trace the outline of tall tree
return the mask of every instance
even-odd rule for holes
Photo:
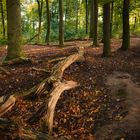
[[[49,4],[49,0],[46,0],[46,4],[47,16],[47,27],[46,40],[45,40],[47,44],[48,45],[49,45],[50,33],[50,15]]]
[[[62,46],[64,45],[64,28],[63,15],[63,0],[59,0],[59,45]]]
[[[5,33],[6,35],[5,30],[5,18],[4,11],[3,4],[2,0],[0,0],[0,7],[1,13],[1,17],[2,21],[1,19],[2,24],[3,34],[3,39],[5,39]]]
[[[93,38],[93,32],[94,28],[93,30],[94,26],[94,20],[93,22],[94,13],[94,0],[90,0],[90,28],[89,37],[92,38]]]
[[[110,26],[110,38],[112,38],[112,33],[113,25],[113,21],[114,9],[114,2],[111,2],[111,17],[110,21],[111,19]]]
[[[128,0],[124,0],[123,3],[123,38],[122,45],[121,49],[124,50],[128,50],[128,49],[130,46],[130,34],[129,19],[129,7],[130,1]]]
[[[76,26],[74,27],[76,27],[75,31],[77,32],[75,33],[78,33],[78,29],[79,19],[79,8],[80,10],[79,6],[80,8],[79,3],[80,5],[79,0],[76,0]]]
[[[85,16],[86,22],[86,34],[88,34],[88,25],[89,13],[88,6],[89,2],[88,4],[89,0],[85,0],[85,8],[86,12],[85,10],[86,14],[86,18]]]
[[[98,29],[97,30],[98,24],[98,0],[94,0],[93,6],[94,6],[93,10],[94,8],[93,21],[94,22],[93,25],[94,25],[93,28],[93,45],[97,46],[98,44],[98,36],[97,38],[98,34],[97,32],[99,31],[97,31]]]
[[[37,1],[38,9],[38,20],[39,18],[38,23],[39,24],[38,31],[38,42],[39,42],[41,31],[42,15],[43,5],[43,0],[35,0]]]
[[[107,57],[110,56],[111,51],[110,46],[110,3],[105,3],[103,6],[103,44],[104,42],[103,51],[103,56]]]
[[[20,4],[20,0],[6,0],[7,17],[7,28],[8,44],[8,49],[7,53],[6,60],[11,60],[17,58],[21,58],[22,54],[21,43],[21,15]]]

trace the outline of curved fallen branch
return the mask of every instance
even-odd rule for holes
[[[47,114],[45,115],[43,120],[44,120],[46,125],[48,125],[49,133],[50,135],[52,132],[53,124],[54,112],[56,105],[60,96],[63,92],[63,91],[68,90],[74,88],[78,86],[77,82],[71,81],[66,81],[62,82],[59,82],[55,83],[54,88],[50,94],[49,103],[48,101],[47,110]]]
[[[1,107],[0,105],[0,116],[1,116],[11,109],[15,104],[16,99],[13,95],[7,98],[3,97],[0,98]]]

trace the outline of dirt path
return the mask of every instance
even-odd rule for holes
[[[114,73],[107,77],[107,85],[111,90],[112,95],[121,103],[123,108],[123,114],[121,111],[119,117],[120,119],[121,120],[112,122],[108,125],[103,126],[101,129],[99,129],[96,135],[98,140],[119,139],[123,138],[127,140],[138,140],[140,137],[140,95],[140,86],[136,84],[131,80],[132,76],[130,74],[118,72],[114,72]],[[124,117],[124,113],[126,114]]]

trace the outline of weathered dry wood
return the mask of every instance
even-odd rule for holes
[[[2,67],[0,67],[0,71],[1,71],[7,75],[10,75],[10,72],[4,68]]]
[[[58,63],[58,64],[53,67],[51,76],[49,77],[48,82],[50,82],[61,81],[63,76],[64,71],[73,63],[79,60],[83,59],[84,49],[85,48],[80,48],[78,53],[71,55],[62,61]]]
[[[50,71],[45,69],[37,68],[33,67],[32,70],[41,72],[50,73],[52,72]]]
[[[48,59],[48,63],[51,63],[64,60],[65,59],[67,58],[65,57],[58,57],[60,58],[56,58],[49,60]]]
[[[15,104],[16,99],[12,94],[11,96],[7,98],[1,97],[0,101],[1,100],[0,112],[0,116],[1,116],[11,109]]]
[[[49,101],[46,107],[47,109],[47,114],[45,115],[43,120],[44,120],[46,125],[48,125],[49,133],[51,134],[53,126],[54,111],[57,103],[60,96],[63,92],[63,91],[71,89],[76,87],[77,86],[79,85],[75,82],[73,81],[65,81],[63,82],[59,82],[55,83],[54,87],[50,95]]]

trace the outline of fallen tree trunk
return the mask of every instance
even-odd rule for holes
[[[68,90],[74,88],[78,86],[76,82],[72,81],[65,81],[63,82],[59,82],[55,83],[54,88],[50,94],[49,103],[48,101],[47,108],[47,114],[45,115],[43,120],[44,120],[46,125],[48,126],[49,134],[53,133],[52,132],[53,124],[54,113],[56,105],[61,94],[66,90]]]
[[[1,116],[11,109],[15,104],[16,99],[13,95],[9,97],[7,97],[7,98],[3,96],[3,97],[0,98],[0,105],[1,103],[0,110],[0,116]]]
[[[57,82],[62,80],[63,74],[66,69],[72,64],[75,62],[83,59],[84,50],[83,49],[85,48],[79,48],[79,52],[75,54],[69,56],[65,59],[61,61],[56,65],[53,67],[52,73],[48,80],[49,84],[51,82],[55,83],[53,82],[57,81]]]
[[[79,47],[79,52],[75,54],[69,56],[65,59],[61,61],[56,65],[53,68],[50,77],[45,79],[39,84],[38,85],[33,87],[29,90],[24,92],[18,93],[12,95],[6,100],[0,99],[2,102],[2,104],[0,107],[0,116],[1,116],[12,108],[14,105],[17,97],[20,96],[24,97],[34,95],[38,95],[43,92],[48,93],[49,98],[47,97],[45,102],[46,104],[44,109],[41,107],[37,113],[29,119],[28,120],[29,122],[33,122],[37,120],[35,115],[43,117],[41,116],[43,115],[38,115],[36,114],[41,113],[45,114],[43,118],[44,122],[45,125],[48,126],[49,132],[50,135],[52,133],[53,125],[53,121],[55,108],[61,94],[66,90],[68,90],[77,87],[78,85],[76,82],[72,81],[68,81],[62,80],[64,72],[70,65],[77,61],[82,60],[83,60],[84,50],[84,49],[82,46],[80,49]],[[47,90],[44,88],[46,88],[47,85]],[[44,90],[45,89],[45,92]]]

